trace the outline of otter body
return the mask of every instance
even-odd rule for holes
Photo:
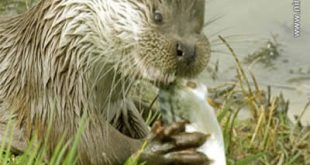
[[[2,129],[10,120],[15,122],[16,128],[12,146],[17,150],[23,150],[31,137],[35,134],[42,140],[46,138],[53,139],[48,141],[50,155],[59,141],[63,137],[68,141],[72,140],[73,135],[77,132],[83,113],[90,117],[78,148],[78,163],[83,164],[120,164],[138,149],[148,132],[147,126],[127,94],[132,84],[138,79],[145,79],[157,84],[166,84],[173,81],[175,77],[194,77],[203,70],[209,60],[210,50],[208,40],[201,32],[203,24],[204,6],[205,2],[201,0],[188,1],[184,0],[126,0],[122,1],[112,0],[43,0],[30,10],[20,16],[0,18],[0,121]],[[52,127],[49,133],[49,137],[45,137],[50,119],[52,122]],[[4,134],[0,131],[0,139]]]

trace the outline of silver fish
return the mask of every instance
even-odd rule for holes
[[[186,120],[190,122],[186,127],[186,132],[200,132],[205,133],[211,135],[204,144],[198,150],[206,154],[208,158],[212,160],[211,165],[226,165],[226,160],[224,143],[223,138],[222,131],[213,108],[208,104],[207,98],[208,94],[206,85],[194,81],[186,80],[180,80],[175,83],[165,88],[161,88],[159,91],[160,108],[162,115],[162,119],[165,124],[170,124],[170,123],[182,120]]]

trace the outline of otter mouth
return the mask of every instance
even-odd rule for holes
[[[157,86],[164,86],[168,85],[172,83],[176,80],[176,78],[175,74],[166,74],[161,71],[160,70],[153,67],[147,67],[149,68],[145,68],[142,73],[143,78],[148,81]]]
[[[144,63],[138,60],[137,61],[138,65],[138,69],[140,74],[144,80],[148,81],[153,84],[157,86],[164,86],[168,85],[172,83],[176,80],[176,74],[174,73],[165,73],[159,69],[155,67],[151,66],[147,66],[143,64]]]

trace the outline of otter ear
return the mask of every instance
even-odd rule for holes
[[[202,30],[204,23],[205,8],[206,2],[205,0],[193,0],[196,1],[194,5],[193,4],[193,9],[191,10],[195,13],[193,13],[195,18],[197,18],[199,22],[198,23],[198,24],[200,28],[200,30]]]

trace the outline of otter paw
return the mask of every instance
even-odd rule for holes
[[[154,126],[148,139],[148,144],[142,152],[140,156],[141,161],[145,161],[149,164],[153,165],[166,164],[172,164],[201,165],[205,165],[209,164],[209,160],[206,155],[196,150],[199,147],[206,141],[208,135],[199,132],[189,133],[185,132],[185,126],[189,122],[183,121],[181,122],[176,122],[168,126],[163,126],[162,122],[156,122]]]

